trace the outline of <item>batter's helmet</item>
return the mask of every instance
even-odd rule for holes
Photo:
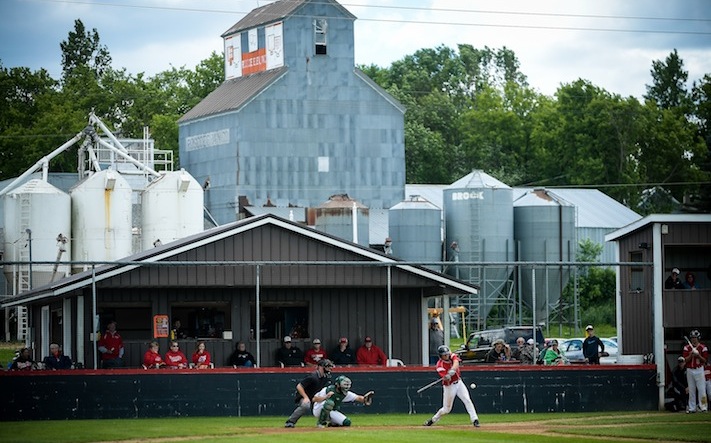
[[[701,335],[699,331],[697,330],[692,330],[690,333],[690,338],[697,338],[697,339],[701,337]]]
[[[437,350],[438,354],[440,357],[451,354],[451,352],[450,348],[444,345],[440,345]]]
[[[343,375],[341,375],[336,378],[335,383],[336,387],[340,390],[343,395],[347,394],[350,389],[352,384],[351,380],[347,377]]]

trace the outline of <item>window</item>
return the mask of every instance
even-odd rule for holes
[[[631,292],[640,292],[645,290],[644,273],[644,268],[641,266],[631,266],[630,269],[630,288],[629,288]],[[630,252],[630,262],[643,262],[643,252]]]
[[[201,303],[200,305],[188,304],[173,304],[171,311],[171,328],[174,325],[176,320],[180,320],[182,335],[190,338],[222,338],[225,330],[230,330],[231,321],[230,314],[229,303]]]
[[[309,311],[308,304],[304,303],[282,303],[263,303],[260,308],[261,317],[260,326],[262,339],[281,339],[284,335],[289,335],[294,338],[306,338],[310,337],[309,330]],[[256,308],[254,304],[251,305],[251,331],[256,331]],[[255,339],[256,335],[252,333],[250,338]]]
[[[315,55],[327,55],[327,33],[328,25],[326,19],[321,18],[314,20],[314,33]]]

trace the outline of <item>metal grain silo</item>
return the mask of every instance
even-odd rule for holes
[[[551,191],[535,189],[519,197],[514,203],[514,235],[517,247],[519,261],[540,262],[557,262],[574,261],[576,245],[575,231],[575,206],[564,200]],[[551,307],[556,305],[570,276],[571,269],[568,267],[560,266],[536,266],[535,271],[530,267],[521,269],[521,292],[524,303],[530,308],[533,303],[533,272],[535,272],[536,318],[542,321],[548,320]]]
[[[513,193],[512,188],[480,170],[476,170],[446,188],[443,193],[447,261],[470,262],[498,262],[513,261]],[[483,327],[492,307],[497,304],[512,305],[511,296],[511,267],[506,265],[490,266],[449,266],[447,273],[467,282],[480,286],[480,295],[461,302],[467,305],[469,322],[476,323],[477,328]],[[509,319],[501,318],[498,323],[510,323]],[[500,312],[508,311],[504,308]]]
[[[369,246],[369,211],[367,207],[352,199],[347,194],[337,194],[330,197],[328,201],[316,208],[311,208],[308,213],[309,221],[309,225],[313,225],[315,229],[328,233],[349,241],[353,241],[363,246]],[[353,240],[357,237],[357,241]]]
[[[94,173],[79,183],[70,191],[72,200],[72,236],[73,242],[72,255],[73,261],[113,261],[132,255],[132,190],[126,179],[116,171],[109,169]],[[84,265],[75,265],[75,272],[83,269]]]
[[[13,282],[13,293],[17,294],[33,287],[38,287],[69,274],[71,269],[67,263],[71,256],[71,246],[68,239],[71,231],[71,199],[69,195],[43,180],[33,179],[18,187],[4,195],[5,260],[28,262],[28,265],[4,265],[4,272],[8,281]],[[29,265],[30,258],[32,262],[55,262],[55,264]]]
[[[204,192],[202,186],[189,174],[184,170],[167,172],[149,184],[142,194],[142,216],[141,225],[142,249],[146,250],[155,246],[157,242],[166,243],[204,231],[203,211],[204,203]]]
[[[388,216],[389,237],[392,241],[392,254],[400,259],[417,262],[437,262],[442,261],[442,210],[421,196],[413,195],[409,199],[399,203],[390,208]],[[440,271],[441,266],[431,266],[429,268]]]

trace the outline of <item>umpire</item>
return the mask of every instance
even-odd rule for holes
[[[295,398],[296,407],[289,418],[285,423],[285,428],[293,428],[301,417],[306,414],[310,413],[312,406],[312,399],[318,392],[329,384],[330,380],[331,372],[334,366],[333,362],[327,359],[323,359],[319,361],[315,371],[306,376],[296,387],[297,394]]]

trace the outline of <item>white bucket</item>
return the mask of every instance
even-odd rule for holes
[[[617,364],[628,365],[639,365],[643,364],[644,359],[644,355],[617,355]]]

